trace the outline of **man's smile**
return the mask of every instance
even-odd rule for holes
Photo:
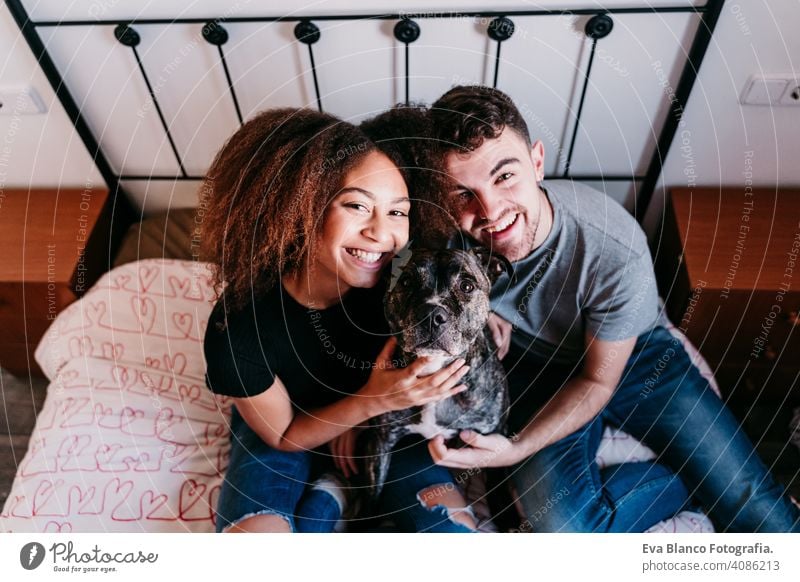
[[[483,228],[484,231],[490,234],[493,239],[502,238],[504,234],[508,233],[513,227],[515,225],[520,214],[519,212],[513,212],[508,214],[502,219],[494,224]]]

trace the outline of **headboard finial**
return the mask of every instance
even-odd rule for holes
[[[296,26],[294,30],[295,36],[297,40],[310,46],[320,40],[320,31],[319,27],[309,20],[301,20]]]
[[[420,27],[415,21],[405,18],[398,21],[394,28],[394,35],[397,40],[406,44],[410,44],[418,39],[420,35]]]
[[[114,28],[114,34],[117,40],[122,44],[129,47],[134,47],[138,45],[141,39],[139,34],[133,28],[126,24],[120,24]]]
[[[610,34],[613,28],[613,19],[607,14],[603,13],[601,14],[597,14],[588,21],[585,28],[585,32],[587,36],[595,40],[603,38]]]
[[[487,32],[488,36],[493,40],[500,42],[507,40],[512,36],[515,30],[514,22],[510,18],[503,16],[493,19],[489,24]]]
[[[220,25],[218,21],[210,21],[203,26],[202,33],[203,38],[209,43],[216,46],[220,46],[228,42],[229,36],[225,28]]]

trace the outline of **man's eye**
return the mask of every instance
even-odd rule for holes
[[[499,176],[498,181],[505,181],[511,178],[514,174],[510,172],[505,172]]]
[[[467,294],[471,293],[474,289],[475,288],[473,283],[469,281],[461,281],[460,284],[460,289],[463,293]]]

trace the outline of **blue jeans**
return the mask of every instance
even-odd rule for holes
[[[425,439],[412,436],[402,439],[393,450],[386,482],[378,503],[378,510],[380,517],[390,518],[398,530],[405,532],[466,533],[474,531],[451,519],[449,510],[437,501],[441,493],[458,490],[458,486],[449,470],[434,463],[430,455]],[[469,507],[466,512],[474,517]]]
[[[248,517],[259,515],[277,515],[286,520],[293,532],[331,532],[340,517],[340,509],[337,501],[329,493],[308,487],[314,480],[332,465],[324,455],[313,451],[291,452],[280,451],[268,446],[245,422],[234,406],[231,419],[231,448],[229,465],[221,489],[216,512],[216,528],[217,532]]]
[[[219,533],[229,526],[254,515],[277,515],[285,519],[294,533],[332,532],[341,515],[339,505],[329,493],[308,487],[324,472],[333,470],[331,459],[326,453],[317,451],[287,452],[277,450],[267,445],[245,422],[234,406],[231,419],[231,448],[229,465],[222,486],[216,510],[216,529]],[[457,487],[449,470],[434,464],[427,449],[427,441],[408,438],[402,440],[393,450],[389,473],[377,508],[382,517],[390,518],[399,531],[460,533],[472,530],[449,519],[448,510],[435,503],[435,491],[431,510],[423,505],[420,493],[429,488],[440,486],[447,490]]]
[[[800,513],[771,476],[738,423],[693,364],[680,343],[668,330],[659,327],[639,337],[618,388],[602,412],[582,429],[545,448],[512,469],[514,483],[528,519],[524,526],[533,531],[604,532],[642,531],[682,510],[691,496],[701,503],[719,531],[744,532],[800,532]],[[509,354],[504,363],[519,364],[508,374],[512,392],[511,426],[518,431],[547,396],[535,386],[559,388],[575,370],[559,369],[534,361],[532,357]],[[620,464],[600,470],[594,462],[604,424],[619,427],[651,448],[658,454],[657,462]]]

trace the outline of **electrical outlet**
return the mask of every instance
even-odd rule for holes
[[[33,115],[45,113],[47,110],[46,106],[37,92],[33,87],[25,86],[27,87],[0,87],[0,115]]]
[[[740,102],[744,105],[779,106],[791,106],[800,105],[800,76],[794,73],[785,74],[757,75],[749,78],[741,95]]]
[[[791,105],[795,106],[800,105],[800,84],[796,80],[792,83],[793,82],[788,83],[786,90],[781,99],[780,103],[783,105]]]

